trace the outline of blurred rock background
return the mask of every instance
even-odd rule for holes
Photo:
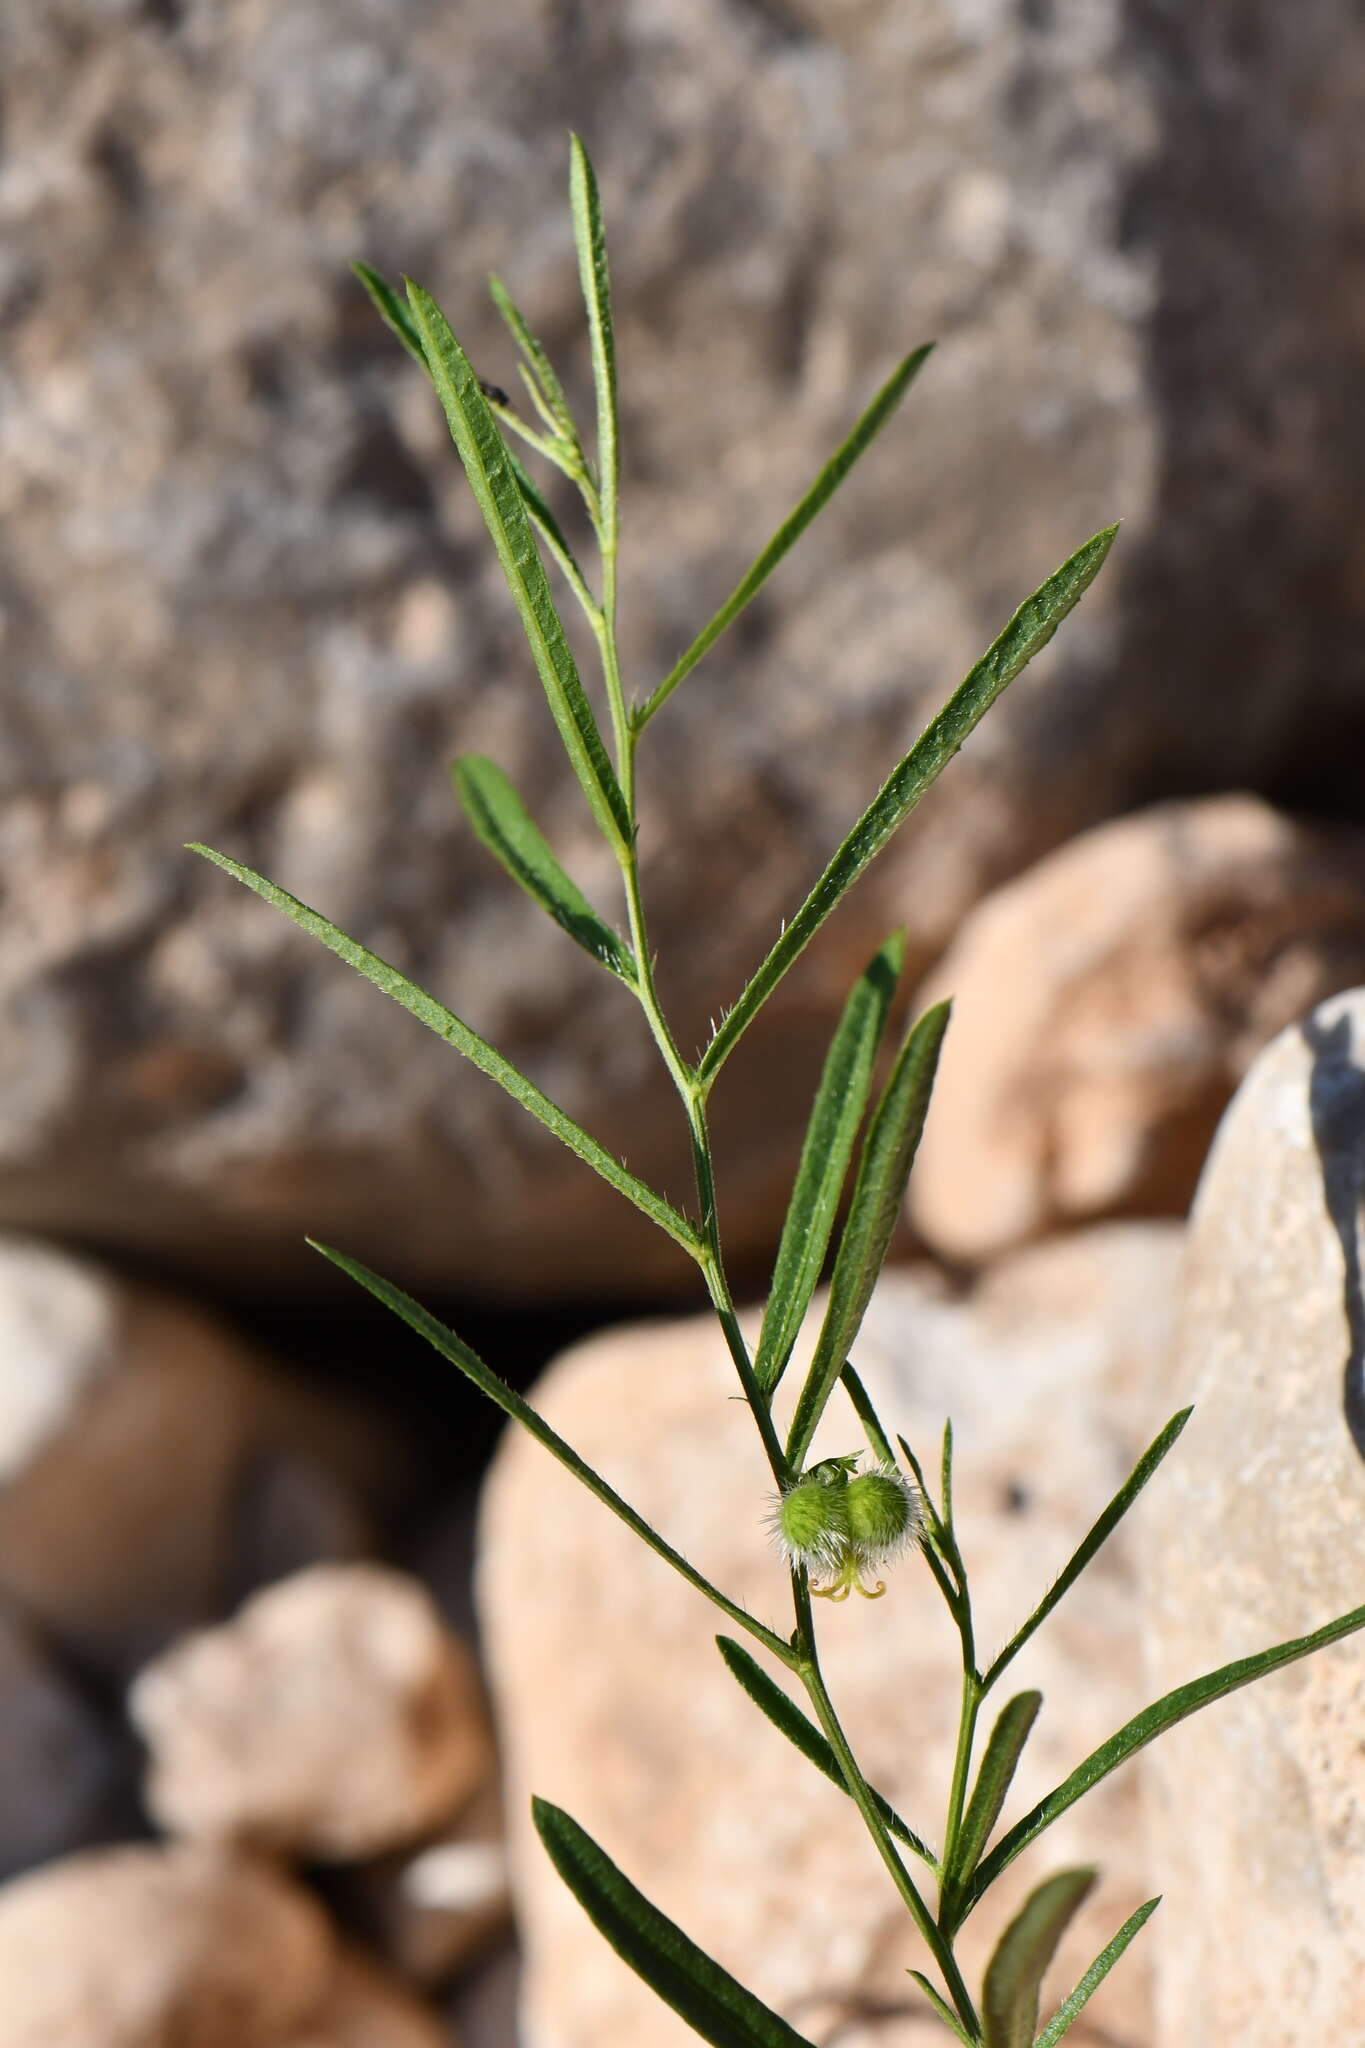
[[[1126,1219],[1153,1318],[1132,1370],[1155,1381],[1176,1280],[1165,1249],[1225,1104],[1268,1038],[1365,972],[1365,405],[1365,57],[1354,0],[826,0],[499,0],[7,0],[0,24],[0,1215],[0,1671],[8,1708],[0,1869],[47,1868],[0,1897],[6,1980],[49,1926],[93,1923],[89,1963],[15,2013],[13,2040],[143,2043],[176,2012],[225,2013],[232,2043],[424,2043],[451,2003],[474,2048],[511,2048],[504,1878],[489,1732],[467,1661],[472,1504],[493,1424],[301,1245],[307,1230],[420,1290],[521,1382],[567,1337],[635,1309],[691,1306],[684,1261],[475,1073],[265,908],[180,850],[203,838],[263,869],[429,985],[646,1178],[683,1193],[685,1138],[627,998],[507,886],[463,827],[443,770],[457,750],[498,758],[588,892],[616,904],[433,399],[349,276],[355,255],[431,286],[487,377],[516,382],[482,279],[497,267],[586,401],[586,369],[564,187],[570,125],[595,154],[612,240],[626,461],[625,661],[642,691],[667,669],[907,346],[940,342],[904,412],[778,577],[678,694],[642,749],[645,881],[666,992],[684,1047],[697,1044],[891,765],[1022,597],[1103,522],[1125,522],[1105,574],[790,977],[714,1097],[735,1275],[761,1287],[823,1042],[847,982],[892,925],[908,925],[912,980],[959,1003],[905,1241],[985,1328],[1021,1257],[1067,1258],[1065,1235]],[[183,1929],[117,2012],[100,1986],[138,1917]],[[1084,1372],[1110,1372],[1112,1311],[1079,1285],[1055,1309]],[[339,1817],[301,1767],[361,1742],[376,1767]],[[821,2041],[897,2043],[905,2017],[850,2014],[836,2001],[806,2023]],[[282,1944],[276,2005],[251,2007],[261,1929]],[[241,1927],[244,1959],[203,1977],[203,1928]],[[1115,1453],[1165,1416],[1125,1408]],[[243,1725],[261,1669],[278,1707]],[[1140,2000],[1122,2040],[1151,2048]]]

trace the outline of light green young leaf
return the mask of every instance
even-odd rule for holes
[[[637,1974],[704,2040],[717,2048],[811,2048],[806,2040],[703,1951],[637,1889],[576,1822],[562,1810],[539,1798],[532,1801],[533,1821],[556,1869],[600,1932]]]
[[[508,873],[583,949],[632,987],[636,981],[635,962],[629,949],[616,932],[604,922],[562,867],[525,809],[516,790],[502,770],[484,756],[468,755],[456,759],[451,771],[453,786],[473,830]]]
[[[407,295],[429,370],[472,489],[493,540],[566,751],[604,836],[620,855],[633,843],[629,814],[590,707],[552,597],[505,444],[469,361],[434,299],[410,280]]]
[[[198,843],[189,848],[244,884],[401,1005],[421,1023],[459,1051],[688,1252],[694,1258],[701,1257],[702,1241],[693,1225],[656,1192],[638,1179],[467,1024],[421,987],[276,884],[228,856]]]
[[[398,297],[386,280],[367,263],[357,260],[351,266],[353,272],[364,287],[384,322],[425,371],[427,366],[420,336],[408,308]]]
[[[784,1736],[834,1785],[847,1795],[849,1789],[833,1749],[822,1732],[741,1645],[722,1635],[715,1640],[728,1669],[751,1699]],[[895,1838],[937,1873],[938,1860],[881,1795],[873,1791],[872,1796],[884,1825]]]
[[[1018,609],[1012,620],[903,759],[831,859],[812,890],[720,1024],[698,1065],[698,1078],[710,1083],[760,1008],[834,908],[905,819],[1005,688],[1047,642],[1093,581],[1118,531],[1110,526],[1086,543]]]
[[[977,2048],[973,2038],[964,2027],[959,2017],[947,2003],[925,1975],[917,1969],[909,1969],[907,1973],[924,1993],[937,2015],[950,2030],[958,2041],[965,2044],[965,2048]]]
[[[846,1362],[889,1247],[923,1125],[950,1007],[945,1001],[932,1007],[911,1030],[872,1118],[863,1146],[849,1211],[835,1259],[826,1314],[791,1426],[786,1454],[793,1470],[800,1470],[817,1423]]]
[[[1247,1684],[1365,1628],[1365,1609],[1362,1605],[1309,1634],[1237,1660],[1169,1692],[1131,1720],[1089,1756],[1076,1770],[1015,1825],[983,1860],[969,1888],[966,1903],[969,1911],[1006,1867],[1063,1812],[1128,1759],[1170,1727]]]
[[[898,366],[870,403],[833,456],[822,468],[798,504],[754,560],[733,591],[633,717],[637,732],[643,729],[666,700],[746,606],[834,494],[846,476],[896,410],[932,350],[932,343],[914,349]]]
[[[1193,1410],[1188,1407],[1178,1412],[1152,1442],[1112,1501],[1101,1514],[1029,1618],[1001,1651],[982,1680],[987,1691],[1068,1591],[1140,1494],[1180,1435]]]
[[[1042,1981],[1065,1929],[1095,1881],[1094,1869],[1080,1868],[1060,1872],[1037,1887],[1004,1932],[988,1966],[983,1991],[983,2048],[1033,2048]]]
[[[1159,1894],[1136,1909],[1092,1964],[1037,2037],[1032,2048],[1055,2048],[1115,1963],[1161,1902]]]
[[[830,1046],[815,1099],[782,1232],[754,1362],[759,1389],[770,1395],[782,1376],[820,1276],[856,1135],[868,1101],[877,1053],[905,955],[904,933],[888,938],[852,990]]]
[[[749,1615],[715,1587],[636,1512],[516,1391],[495,1374],[470,1347],[411,1297],[360,1262],[311,1238],[309,1243],[401,1319],[469,1379],[482,1394],[541,1444],[650,1548],[718,1608],[783,1662],[791,1662],[791,1649],[777,1634]]]
[[[950,1934],[957,1924],[953,1909],[964,1882],[974,1871],[999,1816],[1024,1747],[1042,1703],[1042,1693],[1032,1690],[1017,1695],[1006,1704],[996,1721],[981,1761],[976,1781],[948,1867],[940,1922]]]
[[[542,345],[502,282],[496,275],[490,275],[489,288],[494,304],[517,344],[530,374],[563,438],[577,452],[581,447],[578,431],[561,384]]]
[[[619,457],[618,446],[618,412],[613,331],[605,234],[596,179],[590,159],[578,135],[571,136],[570,199],[582,290],[588,317],[597,410],[597,484],[602,554],[613,556],[617,545]]]

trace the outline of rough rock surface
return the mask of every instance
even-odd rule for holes
[[[597,2048],[604,2040],[671,2048],[693,2037],[587,1928],[528,1828],[527,1801],[533,1791],[566,1807],[646,1893],[800,2029],[861,2019],[860,2042],[906,2045],[922,2036],[904,1969],[919,1959],[853,1810],[757,1714],[715,1655],[717,1615],[531,1441],[508,1436],[490,1476],[482,1528],[480,1608],[504,1747],[517,1909],[526,1947],[525,2030],[539,2048]],[[928,1269],[889,1276],[875,1297],[854,1357],[885,1419],[933,1459],[945,1412],[957,1426],[957,1512],[977,1598],[980,1644],[998,1644],[1022,1620],[1167,1414],[1154,1382],[1168,1334],[1180,1235],[1173,1225],[1129,1225],[1087,1232],[1002,1262],[969,1299],[952,1299]],[[758,1614],[784,1627],[785,1577],[762,1527],[770,1481],[720,1342],[702,1321],[623,1328],[587,1342],[553,1364],[532,1399],[558,1430],[705,1574]],[[934,1832],[950,1766],[959,1684],[955,1639],[927,1573],[912,1559],[895,1570],[883,1602],[853,1601],[820,1617],[829,1682],[872,1779],[912,1822]],[[1129,1522],[1018,1660],[1006,1690],[1040,1684],[1047,1701],[1005,1813],[1014,1819],[1142,1704]],[[979,1972],[983,1937],[1028,1884],[1069,1861],[1097,1859],[1105,1878],[1058,1970],[1057,1988],[1075,1979],[1149,1887],[1141,1865],[1134,1776],[1118,1775],[1076,1808],[968,1926],[967,1957]],[[1076,2043],[1148,2048],[1145,1965],[1138,1948],[1093,2003]],[[815,1454],[850,1451],[860,1434],[847,1410],[822,1423]]]
[[[1118,1214],[1184,1214],[1220,1115],[1253,1057],[1274,1034],[1323,998],[1365,977],[1365,834],[1298,824],[1250,797],[1229,796],[1160,806],[1085,834],[979,904],[933,975],[923,1000],[951,993],[955,1007],[909,1196],[914,1223],[937,1251],[974,1260],[1065,1225]]]
[[[103,1671],[126,1672],[181,1629],[210,1618],[239,1568],[269,1563],[283,1547],[259,1541],[249,1510],[253,1475],[262,1459],[285,1453],[311,1471],[314,1453],[356,1452],[356,1433],[334,1401],[329,1411],[275,1382],[245,1343],[205,1313],[150,1289],[129,1286],[99,1267],[30,1241],[0,1238],[0,1586],[66,1646]],[[358,1456],[374,1473],[384,1461],[382,1434],[372,1433]]]
[[[320,2011],[333,1986],[333,1941],[320,1908],[308,1893],[263,1865],[224,1860],[194,1847],[141,1846],[86,1852],[15,1882],[0,1892],[0,2045],[10,2048],[229,2048],[279,2048]]]
[[[1171,1372],[1198,1404],[1144,1546],[1147,1628],[1154,1679],[1164,1689],[1241,1655],[1312,1630],[1365,1599],[1365,1310],[1361,1290],[1365,1139],[1365,991],[1354,989],[1280,1035],[1256,1062],[1221,1126],[1192,1215],[1187,1278]],[[1239,1693],[1173,1732],[1151,1751],[1148,1804],[1153,1868],[1166,1897],[1158,1956],[1157,2039],[1167,2048],[1236,2041],[1240,2048],[1295,2048],[1365,2038],[1365,1806],[1361,1794],[1361,1726],[1365,1708],[1365,1647],[1357,1637]]]
[[[497,755],[589,889],[608,888],[431,399],[345,271],[357,253],[433,284],[491,376],[515,384],[480,278],[496,262],[585,393],[563,186],[566,125],[595,145],[612,230],[629,470],[626,660],[631,678],[656,677],[735,578],[901,349],[934,334],[943,344],[904,422],[786,575],[668,709],[668,733],[645,751],[647,892],[685,1047],[727,1000],[918,725],[1023,595],[1103,521],[1127,518],[1121,558],[782,998],[733,1095],[736,1210],[755,1247],[770,1235],[809,1071],[846,980],[906,908],[922,966],[982,890],[1079,828],[1172,784],[1354,794],[1362,579],[1350,545],[1363,461],[1357,311],[1340,278],[1361,230],[1362,68],[1352,0],[1218,0],[1195,9],[1004,0],[654,0],[642,7],[230,0],[8,0],[0,20],[7,150],[0,176],[0,513],[7,532],[1,856],[8,894],[0,1050],[0,1217],[226,1270],[245,1253],[299,1284],[320,1284],[304,1227],[416,1280],[602,1292],[677,1274],[673,1251],[417,1026],[179,846],[204,837],[265,869],[433,985],[643,1172],[685,1186],[685,1136],[643,1037],[622,1031],[624,994],[536,919],[463,831],[439,766],[459,748]]]
[[[492,1776],[493,1758],[487,1714],[472,1651],[445,1628],[425,1590],[401,1573],[374,1565],[318,1567],[257,1594],[230,1623],[183,1640],[140,1674],[130,1694],[130,1712],[150,1751],[146,1797],[154,1818],[170,1832],[327,1860],[353,1860],[410,1841],[447,1821]]]

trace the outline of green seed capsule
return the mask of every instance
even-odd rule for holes
[[[842,1483],[832,1484],[807,1476],[781,1496],[772,1524],[781,1547],[793,1562],[831,1566],[843,1556],[849,1535],[848,1486]]]
[[[919,1533],[918,1503],[908,1483],[895,1470],[884,1468],[856,1475],[844,1490],[849,1541],[856,1554],[866,1563],[887,1558]]]

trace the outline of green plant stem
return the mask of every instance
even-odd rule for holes
[[[796,1658],[792,1667],[801,1679],[821,1727],[835,1755],[849,1791],[901,1897],[943,1976],[950,1998],[972,2043],[980,2042],[980,2021],[948,1940],[940,1930],[898,1852],[845,1735],[827,1689],[819,1663],[809,1589],[803,1570],[792,1573],[797,1622]]]
[[[964,1648],[962,1690],[958,1737],[950,1786],[941,1865],[946,1873],[954,1868],[958,1841],[965,1809],[971,1760],[978,1718],[985,1691],[968,1652],[967,1635],[964,1635]]]

